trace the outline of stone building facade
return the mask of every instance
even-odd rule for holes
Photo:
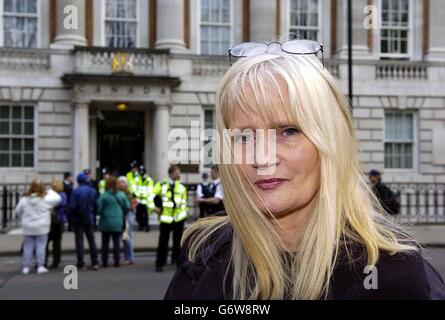
[[[212,128],[216,88],[228,65],[227,50],[231,45],[245,41],[271,41],[290,31],[323,43],[326,66],[337,79],[343,91],[347,95],[347,77],[346,0],[47,0],[1,0],[0,9],[0,184],[26,183],[38,175],[48,182],[67,171],[76,172],[90,167],[97,176],[104,165],[125,172],[131,160],[141,160],[155,179],[165,178],[168,165],[168,133],[175,128],[190,130],[192,121],[197,121],[202,128]],[[361,150],[360,157],[364,171],[374,168],[382,171],[386,181],[405,182],[445,183],[445,25],[445,1],[436,0],[354,0],[353,5],[353,34],[354,82],[353,115]],[[184,181],[189,183],[199,182],[201,172],[208,170],[203,164],[183,165]],[[374,17],[379,27],[367,29],[362,24],[373,8],[378,8]],[[192,141],[192,152],[198,152],[202,142]]]

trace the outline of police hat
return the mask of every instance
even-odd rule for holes
[[[380,175],[382,174],[378,171],[374,169],[373,169],[371,170],[370,170],[368,175],[374,177],[382,176]]]
[[[131,164],[131,168],[135,168],[139,167],[139,165],[137,161],[135,160],[136,161],[132,161]]]

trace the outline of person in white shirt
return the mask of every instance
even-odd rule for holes
[[[51,218],[51,211],[61,202],[61,198],[59,194],[51,190],[46,191],[43,183],[39,180],[34,180],[31,184],[28,191],[20,200],[15,209],[16,214],[20,218],[24,237],[23,246],[23,265],[22,274],[29,274],[34,250],[36,253],[37,267],[38,265],[37,273],[45,273],[49,271],[44,267],[45,261],[47,239],[50,230]]]
[[[224,197],[222,187],[220,181],[219,174],[219,170],[217,165],[213,165],[211,170],[211,174],[213,181],[213,188],[214,192],[212,197],[200,199],[200,202],[209,206],[209,215],[213,215],[223,213],[225,209],[224,207],[223,200]]]
[[[197,185],[197,187],[195,199],[195,205],[200,208],[200,213],[199,218],[203,218],[208,215],[209,207],[207,204],[201,201],[202,199],[209,198],[214,196],[214,185],[209,180],[209,174],[207,173],[203,173],[202,176],[203,182]]]

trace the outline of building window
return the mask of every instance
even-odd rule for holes
[[[385,154],[385,168],[402,169],[413,169],[414,149],[414,115],[412,112],[396,111],[389,111],[385,113],[385,140],[384,144]]]
[[[204,109],[204,130],[210,129],[214,129],[214,110],[209,108],[208,109]],[[206,164],[204,167],[207,168],[211,166],[210,161],[212,156],[212,152],[210,150],[209,154],[204,154],[205,159],[204,160]],[[203,146],[205,146],[210,143],[212,143],[212,137],[206,137],[207,139],[203,141]]]
[[[0,6],[3,4],[3,15],[2,13],[3,20],[2,24],[3,30],[3,46],[8,47],[33,48],[37,47],[38,27],[38,0],[3,0]]]
[[[381,31],[380,48],[382,57],[407,57],[409,52],[408,44],[409,38],[409,0],[382,0],[381,21]]]
[[[318,0],[291,0],[290,5],[290,32],[295,34],[300,39],[308,39],[317,41],[319,38],[319,5]]]
[[[137,44],[137,0],[106,0],[105,13],[105,45],[109,47],[118,48],[134,48]]]
[[[200,44],[200,53],[206,55],[226,55],[230,47],[231,39],[231,0],[201,0]]]
[[[34,167],[34,106],[8,105],[0,105],[0,167]]]

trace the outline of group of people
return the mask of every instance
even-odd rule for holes
[[[133,231],[137,220],[140,230],[149,230],[148,216],[156,213],[160,226],[160,233],[155,268],[161,273],[167,261],[170,233],[173,233],[172,264],[177,264],[184,224],[188,216],[187,189],[180,181],[181,173],[179,167],[171,166],[168,171],[169,178],[155,183],[145,172],[144,168],[133,161],[131,171],[125,176],[118,176],[107,171],[103,171],[103,179],[96,183],[90,176],[91,171],[87,169],[77,175],[77,187],[74,188],[73,176],[69,173],[65,173],[63,181],[54,181],[48,191],[41,180],[34,180],[17,205],[16,212],[21,219],[24,238],[23,245],[23,273],[27,275],[31,271],[33,252],[36,256],[37,273],[45,273],[52,269],[58,268],[61,260],[61,244],[66,222],[69,226],[69,230],[74,232],[77,263],[78,269],[85,269],[84,250],[84,234],[88,243],[91,259],[91,271],[108,266],[111,239],[113,246],[113,254],[114,266],[134,264]],[[222,208],[222,191],[219,183],[217,166],[212,171],[213,184],[207,181],[200,184],[196,201],[206,212],[203,216],[215,213]],[[94,234],[97,229],[101,232],[101,265]],[[49,248],[52,242],[52,264],[48,264]],[[121,260],[121,248],[123,248],[123,260]]]
[[[124,232],[131,233],[131,229],[125,221],[131,220],[131,203],[126,194],[127,190],[126,177],[109,177],[106,184],[107,192],[98,197],[96,191],[91,185],[88,174],[82,172],[77,177],[78,187],[73,189],[72,174],[66,173],[63,181],[59,180],[54,181],[48,191],[40,179],[33,180],[28,190],[20,200],[15,209],[16,213],[21,220],[23,235],[23,264],[22,273],[27,274],[31,272],[33,252],[36,257],[37,274],[46,273],[51,269],[58,269],[61,259],[61,250],[62,236],[67,222],[69,222],[70,230],[74,231],[77,261],[77,267],[81,269],[85,268],[84,255],[83,235],[85,234],[88,241],[91,255],[91,269],[99,270],[98,254],[94,236],[96,215],[100,216],[98,228],[102,234],[102,266],[107,267],[108,261],[109,239],[113,238],[115,267],[120,265],[120,246],[121,236]],[[134,256],[132,250],[131,240],[129,236],[123,237],[124,257],[123,265],[133,263]],[[48,264],[49,256],[49,247],[52,242],[52,264]]]

